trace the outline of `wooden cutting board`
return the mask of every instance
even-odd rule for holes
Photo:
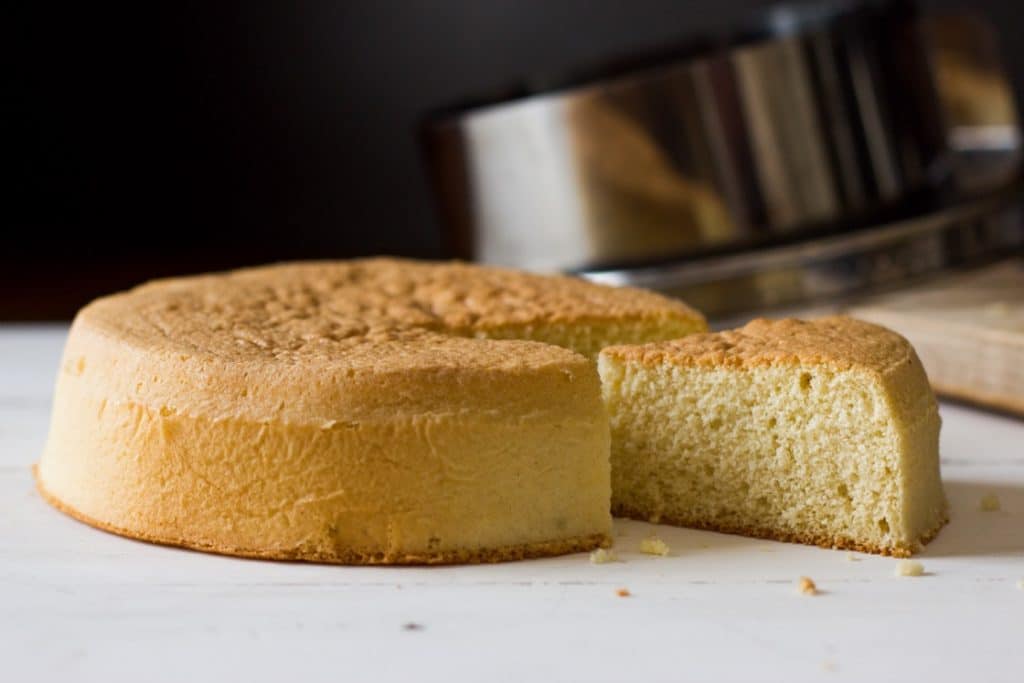
[[[1024,415],[1024,256],[908,290],[863,302],[846,310],[850,315],[881,324],[902,333],[916,348],[935,390],[943,395]]]

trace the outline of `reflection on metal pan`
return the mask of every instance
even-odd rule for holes
[[[559,88],[467,108],[431,119],[425,126],[427,158],[448,235],[459,256],[492,263],[547,270],[586,268],[608,263],[642,263],[672,255],[682,257],[709,250],[769,244],[837,220],[846,223],[950,182],[951,166],[943,119],[920,20],[905,2],[821,9],[813,7],[774,12],[756,33],[706,43],[698,49]]]
[[[626,269],[583,271],[583,277],[606,284],[646,287],[679,296],[714,317],[803,302],[833,299],[871,292],[918,279],[953,268],[980,264],[1024,247],[1024,224],[1020,191],[1010,187],[1002,193],[913,218],[860,231],[761,250],[692,261]]]

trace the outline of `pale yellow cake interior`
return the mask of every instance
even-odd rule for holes
[[[357,563],[399,563],[501,560],[589,549],[610,541],[609,430],[593,358],[603,345],[664,339],[706,329],[703,317],[682,304],[649,292],[603,287],[566,277],[546,277],[468,265],[373,259],[360,261],[292,264],[158,282],[93,302],[78,314],[68,339],[57,384],[49,439],[36,473],[41,492],[54,504],[85,522],[132,537],[237,555]]]
[[[914,553],[938,531],[947,515],[939,474],[938,447],[939,419],[936,403],[918,359],[905,339],[880,327],[845,318],[829,318],[814,322],[757,320],[742,329],[724,333],[694,335],[678,341],[605,349],[598,363],[611,419],[613,510],[616,514],[689,526],[896,555]]]

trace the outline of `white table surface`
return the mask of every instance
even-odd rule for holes
[[[29,468],[44,446],[53,381],[66,329],[59,326],[0,327],[0,681],[66,680],[125,681],[285,680],[518,681],[526,680],[637,681],[767,680],[1024,681],[1024,516],[1024,421],[943,404],[942,464],[953,521],[919,558],[928,573],[918,578],[895,578],[893,559],[617,520],[617,564],[591,565],[586,554],[500,565],[432,568],[360,568],[240,560],[134,542],[89,528],[48,507],[35,492]],[[638,553],[639,540],[655,530],[673,549],[669,558]],[[823,593],[810,598],[795,592],[796,579],[810,575]],[[999,495],[1003,511],[981,512],[978,501],[987,491]],[[617,597],[619,587],[629,588],[632,597]]]

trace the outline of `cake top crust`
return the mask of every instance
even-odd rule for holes
[[[157,348],[191,356],[209,356],[228,361],[322,361],[355,367],[484,365],[494,367],[563,362],[574,353],[551,345],[525,341],[503,341],[499,344],[483,344],[473,338],[499,334],[503,328],[629,320],[687,319],[703,327],[703,316],[682,303],[645,290],[605,287],[567,276],[546,276],[455,262],[428,262],[388,258],[345,261],[288,263],[215,274],[155,281],[126,292],[97,300],[81,311],[75,325],[85,325],[144,349]]]
[[[683,366],[718,367],[746,367],[826,364],[839,369],[859,367],[883,373],[913,359],[913,348],[901,335],[883,327],[845,316],[830,316],[808,321],[791,318],[775,320],[755,319],[738,329],[719,332],[696,334],[674,340],[637,345],[612,346],[601,351],[603,356],[650,365],[665,363]]]

